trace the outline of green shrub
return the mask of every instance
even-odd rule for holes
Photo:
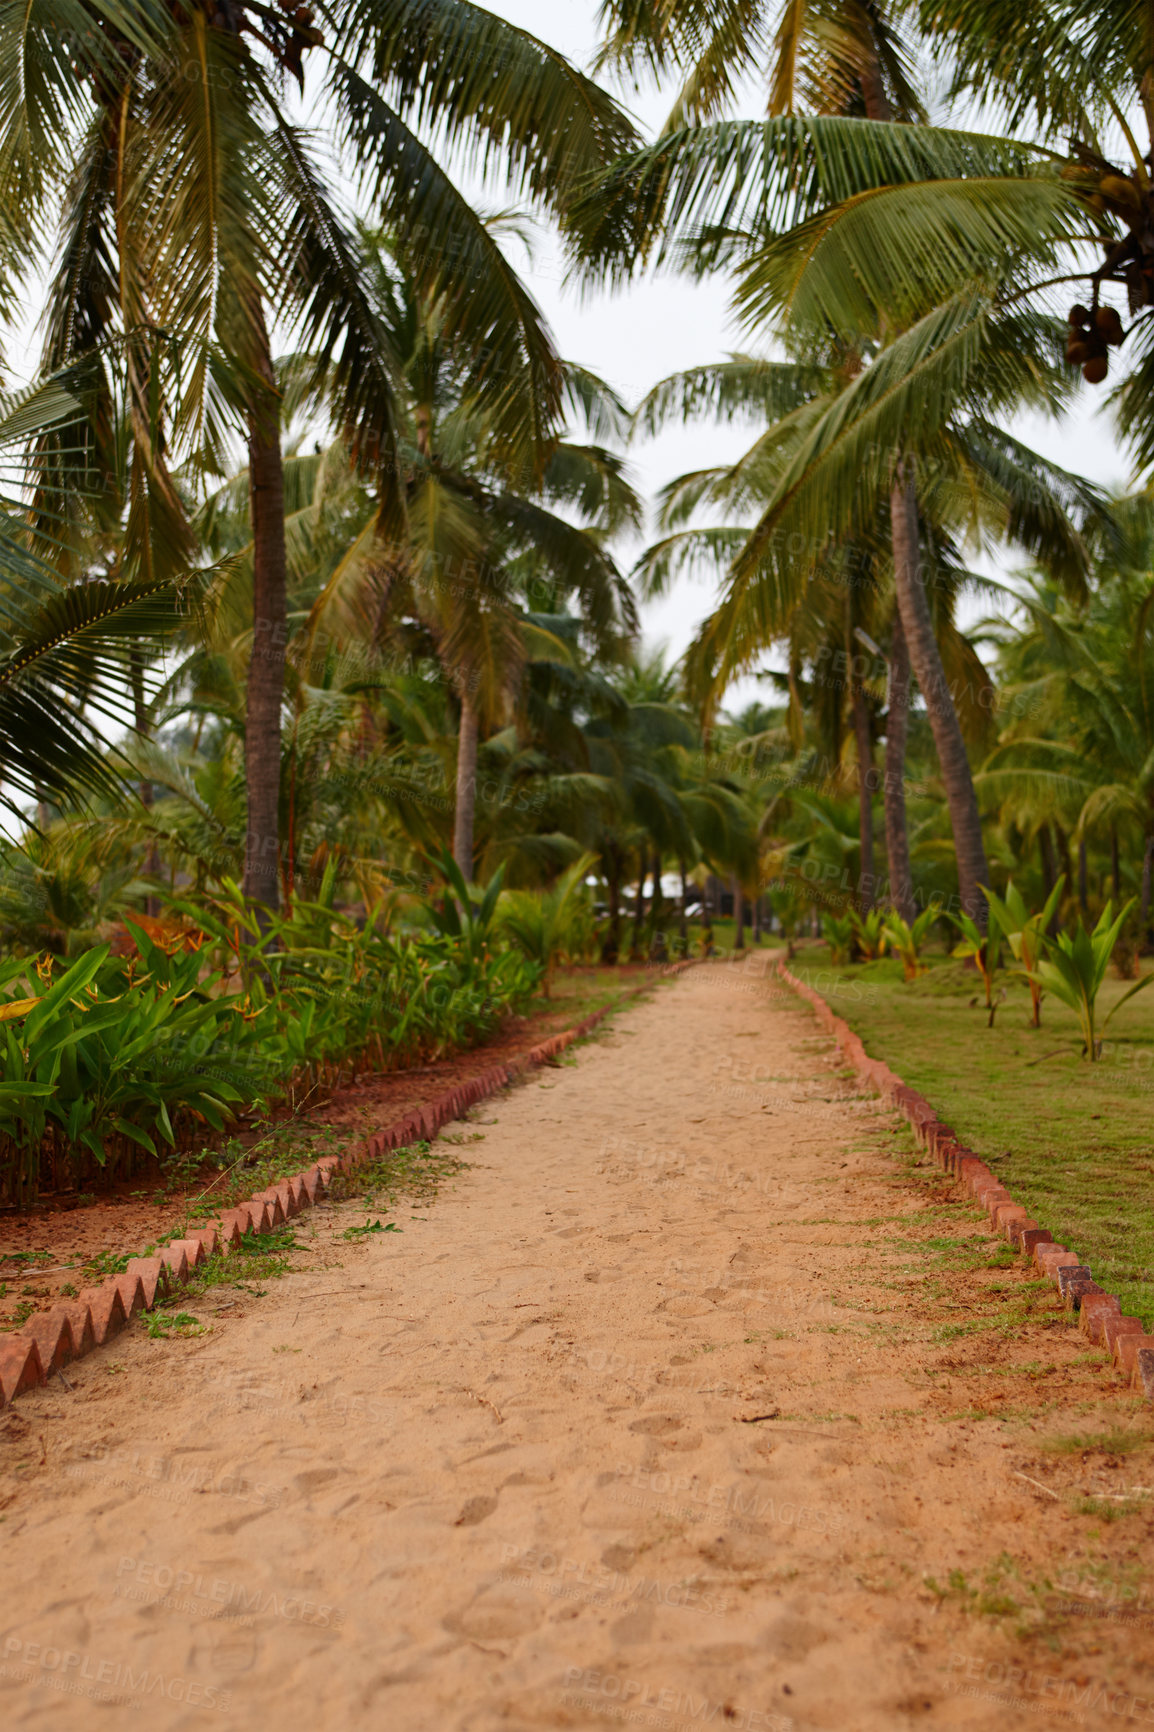
[[[538,989],[543,965],[514,949],[490,945],[470,912],[471,930],[389,936],[332,908],[328,882],[316,903],[301,903],[263,927],[232,885],[213,907],[174,905],[187,924],[167,943],[134,924],[138,955],[115,958],[106,943],[89,950],[50,982],[51,963],[22,960],[0,965],[0,1195],[27,1207],[46,1176],[79,1186],[94,1170],[130,1174],[138,1151],[154,1159],[163,1148],[187,1154],[246,1110],[286,1101],[296,1106],[319,1088],[333,1088],[363,1073],[420,1064],[483,1039]]]

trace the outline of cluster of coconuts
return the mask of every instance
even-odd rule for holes
[[[299,55],[299,47],[321,45],[324,36],[315,26],[315,14],[309,7],[296,0],[277,0],[278,8],[286,15],[288,26],[292,32],[292,41]],[[217,0],[216,8],[209,20],[212,26],[233,34],[249,34],[260,37],[262,32],[244,16],[245,0]]]
[[[1080,366],[1085,380],[1092,384],[1101,384],[1108,375],[1108,348],[1122,345],[1124,332],[1120,316],[1115,308],[1101,305],[1091,310],[1079,304],[1071,308],[1068,318],[1070,332],[1066,347],[1066,358],[1069,363]]]
[[[306,5],[300,4],[298,0],[278,0],[279,9],[288,15],[295,27],[297,33],[314,45],[323,41],[323,34],[315,28],[315,13]]]

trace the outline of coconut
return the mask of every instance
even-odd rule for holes
[[[1102,306],[1097,309],[1094,322],[1098,334],[1111,346],[1118,346],[1122,344],[1125,334],[1119,314],[1113,306]]]
[[[1099,351],[1091,343],[1082,338],[1075,336],[1067,343],[1065,353],[1067,362],[1074,365],[1081,365],[1090,360]]]
[[[1141,193],[1130,179],[1119,175],[1111,174],[1103,177],[1099,183],[1099,192],[1109,202],[1120,205],[1133,212],[1140,212],[1142,207]]]
[[[1070,310],[1068,317],[1068,322],[1072,328],[1083,329],[1087,327],[1091,317],[1089,309],[1080,304],[1075,304]]]
[[[1094,356],[1082,365],[1082,374],[1087,383],[1100,384],[1106,379],[1108,372],[1108,360],[1105,354]]]

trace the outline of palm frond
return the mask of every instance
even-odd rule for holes
[[[1046,154],[1018,141],[947,128],[903,126],[838,116],[781,116],[762,122],[732,121],[683,130],[621,160],[584,190],[574,210],[572,248],[577,265],[590,280],[626,281],[639,260],[685,262],[684,245],[713,229],[764,236],[782,233],[820,213],[877,191],[974,180],[1019,182],[1036,198],[1049,182],[1057,209],[1071,196]]]
[[[348,9],[335,45],[347,64],[333,69],[338,89],[345,81],[347,68],[366,64],[370,81],[388,94],[387,100],[418,125],[457,135],[470,168],[483,174],[499,162],[514,189],[523,189],[563,214],[577,180],[606,166],[636,144],[634,125],[610,95],[543,41],[467,0],[363,0]],[[377,144],[370,110],[360,109],[369,131],[353,142],[372,152]]]
[[[672,422],[681,422],[706,415],[727,423],[741,420],[776,421],[822,390],[828,382],[828,369],[814,363],[778,362],[735,353],[725,361],[688,369],[661,380],[643,399],[634,416],[635,427],[651,437]]]
[[[561,419],[564,382],[562,366],[541,312],[486,225],[419,138],[372,85],[344,65],[335,73],[345,142],[356,154],[361,182],[373,200],[378,218],[395,233],[398,253],[420,296],[440,309],[446,338],[458,346],[468,367],[468,388],[484,393],[492,428],[516,459],[526,463],[538,459]]]

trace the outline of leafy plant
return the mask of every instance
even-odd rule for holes
[[[986,932],[982,931],[970,917],[964,914],[951,917],[962,933],[962,937],[950,953],[955,957],[972,960],[981,974],[985,989],[985,1005],[988,1015],[987,1027],[993,1027],[997,1006],[993,996],[993,983],[1000,960],[1001,931],[993,909],[991,909]]]
[[[585,853],[569,867],[550,890],[540,892],[524,891],[506,892],[497,909],[496,929],[541,969],[544,995],[548,998],[553,972],[558,962],[587,954],[593,939],[593,923],[591,903],[585,880],[596,859],[592,853]]]
[[[1009,943],[1014,956],[1021,966],[1017,971],[1025,975],[1031,992],[1032,1026],[1041,1027],[1040,1013],[1044,984],[1036,969],[1043,953],[1045,935],[1060,901],[1066,880],[1064,875],[1059,878],[1042,910],[1032,915],[1028,914],[1023,898],[1011,881],[1004,901],[989,889],[985,891],[992,919],[996,918]]]
[[[822,924],[824,933],[830,948],[830,959],[833,964],[840,965],[849,961],[855,934],[854,920],[851,916],[836,917],[827,915],[823,919]]]
[[[890,912],[886,917],[884,930],[886,940],[891,948],[900,956],[903,964],[904,978],[908,981],[915,979],[926,968],[921,956],[925,938],[938,916],[938,910],[932,905],[915,917],[912,925],[895,912]]]
[[[881,910],[871,909],[863,916],[855,912],[850,915],[855,938],[865,960],[872,961],[881,957],[884,953],[887,941],[886,918]]]
[[[501,891],[505,870],[499,867],[482,896],[475,900],[462,872],[448,849],[441,849],[435,856],[436,862],[446,881],[447,888],[440,904],[429,903],[430,914],[436,929],[445,936],[465,941],[471,960],[478,961],[485,945]]]
[[[0,1185],[20,1206],[34,1202],[43,1166],[79,1181],[94,1168],[131,1173],[135,1150],[153,1158],[167,1146],[190,1174],[193,1152],[240,1115],[280,1099],[294,1105],[321,1088],[335,1087],[365,1071],[426,1062],[480,1040],[537,989],[542,968],[518,951],[489,941],[500,886],[499,875],[474,909],[466,890],[458,909],[449,894],[437,912],[447,930],[392,937],[333,908],[331,874],[327,873],[317,902],[296,901],[290,914],[257,918],[234,884],[204,904],[174,904],[170,924],[128,920],[137,954],[117,958],[106,943],[83,953],[56,978],[27,960],[0,964]]]
[[[1062,932],[1056,940],[1044,939],[1046,956],[1037,963],[1035,971],[1043,984],[1077,1014],[1082,1035],[1084,1055],[1093,1063],[1100,1059],[1102,1043],[1096,1024],[1096,1000],[1125,919],[1134,903],[1127,903],[1116,919],[1112,919],[1113,903],[1109,901],[1092,933],[1088,932],[1080,919],[1074,936]],[[1152,973],[1141,978],[1117,1001],[1101,1025],[1102,1036],[1114,1014],[1131,998],[1154,980]]]

